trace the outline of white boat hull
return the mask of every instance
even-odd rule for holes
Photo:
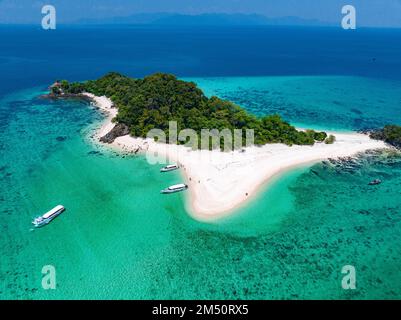
[[[50,217],[48,218],[38,217],[33,220],[32,223],[35,226],[33,227],[39,228],[44,226],[48,224],[57,217],[63,212],[66,210],[63,208],[59,210]]]
[[[168,189],[168,188],[160,191],[162,192],[160,193],[165,194],[170,194],[184,191],[188,189],[188,186],[183,187],[178,189]]]
[[[174,171],[179,169],[178,165],[177,167],[173,167],[171,168],[165,167],[161,169],[160,168],[160,172],[164,173],[167,172]]]

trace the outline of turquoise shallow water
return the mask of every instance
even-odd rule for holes
[[[188,78],[203,88],[208,96],[215,95],[232,101],[246,108],[254,114],[261,115],[278,113],[292,124],[302,127],[308,127],[320,129],[353,130],[368,129],[382,127],[389,123],[401,124],[401,90],[400,81],[349,76],[310,76],[282,77],[252,77]]]
[[[0,102],[0,183],[2,192],[0,198],[0,245],[2,252],[0,264],[0,299],[138,298],[179,299],[283,299],[338,298],[342,299],[401,298],[401,251],[398,245],[401,239],[401,159],[391,155],[363,156],[354,167],[345,170],[328,162],[297,169],[277,178],[249,203],[229,218],[209,224],[194,221],[185,211],[184,194],[160,196],[159,189],[182,180],[177,172],[160,176],[158,167],[149,165],[143,157],[123,157],[92,145],[86,138],[101,117],[97,111],[80,101],[50,101],[39,99],[40,87],[7,95]],[[213,78],[196,80],[208,94],[215,94],[232,99],[258,115],[276,110],[294,123],[350,130],[358,124],[369,126],[390,120],[397,122],[401,117],[400,107],[401,95],[396,82],[344,77],[267,78]],[[31,230],[30,219],[61,202],[68,210],[48,226],[39,230]],[[357,272],[357,290],[347,292],[341,288],[341,267],[348,264],[355,265]],[[44,265],[54,265],[57,273],[57,290],[41,289],[41,270]],[[384,181],[380,186],[370,187],[366,184],[377,177]],[[352,93],[355,104],[347,104],[345,96]],[[343,111],[355,108],[361,111],[364,105],[363,113]],[[271,92],[281,99],[272,100]],[[339,90],[328,90],[332,85]]]

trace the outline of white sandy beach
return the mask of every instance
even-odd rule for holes
[[[150,162],[157,159],[150,155],[157,155],[169,163],[176,163],[182,166],[182,171],[189,186],[189,210],[194,217],[201,220],[209,220],[218,218],[226,215],[256,194],[259,188],[275,175],[294,167],[306,164],[312,164],[330,158],[349,157],[368,150],[388,148],[384,142],[370,139],[367,135],[355,133],[347,133],[327,132],[336,136],[336,143],[329,145],[322,143],[317,143],[313,146],[289,146],[282,144],[268,144],[261,147],[254,146],[246,148],[244,152],[237,151],[227,152],[200,150],[193,151],[183,146],[157,143],[150,139],[134,138],[127,135],[116,139],[111,146],[125,152],[144,151]],[[107,97],[98,97],[86,94],[94,100],[100,109],[108,113],[108,117],[95,136],[97,140],[111,130],[114,125],[111,120],[117,113],[117,109],[112,107],[112,103]]]
[[[96,132],[94,138],[98,140],[99,140],[99,138],[105,135],[113,129],[114,125],[114,123],[112,123],[112,119],[116,116],[118,112],[117,108],[114,108],[113,105],[112,101],[108,98],[104,96],[100,97],[94,95],[90,93],[83,93],[83,95],[91,99],[92,99],[93,103],[103,112],[106,114],[106,118],[101,127]]]

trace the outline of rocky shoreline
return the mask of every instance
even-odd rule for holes
[[[111,131],[110,131],[105,135],[101,137],[100,137],[99,141],[105,143],[110,144],[114,142],[116,138],[127,135],[130,133],[129,127],[126,125],[122,123],[117,123]]]
[[[388,125],[381,129],[368,129],[357,131],[360,133],[369,135],[370,138],[376,140],[383,141],[395,148],[399,150],[401,150],[401,127],[396,125]]]
[[[79,99],[84,100],[88,102],[94,102],[94,100],[90,97],[84,94],[61,94],[49,93],[40,96],[41,99],[50,99],[54,100],[67,99]]]
[[[379,140],[383,141],[398,149],[399,150],[401,150],[401,137],[400,133],[393,135],[388,135],[386,131],[386,126],[384,129],[373,131],[375,132],[370,133],[370,136],[372,139]],[[401,133],[401,126],[399,130]]]
[[[45,99],[50,99],[54,100],[63,99],[77,99],[92,103],[96,108],[106,112],[108,110],[104,110],[99,104],[95,97],[90,94],[86,93],[73,94],[67,93],[58,94],[50,92],[51,93],[40,96],[40,98]],[[103,136],[99,137],[99,141],[103,143],[110,144],[114,142],[116,138],[127,135],[130,133],[129,127],[125,124],[121,123],[116,123],[114,127]],[[109,108],[116,108],[113,104]]]

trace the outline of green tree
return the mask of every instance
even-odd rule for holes
[[[179,80],[172,74],[157,73],[141,79],[135,79],[124,76],[118,73],[112,72],[97,80],[71,84],[63,80],[61,86],[66,93],[78,94],[85,91],[100,96],[104,95],[110,98],[118,109],[118,114],[115,121],[128,125],[133,136],[145,137],[149,129],[156,128],[163,129],[168,136],[169,121],[177,121],[179,130],[186,128],[195,130],[199,135],[202,129],[216,129],[221,130],[227,128],[233,133],[233,129],[253,129],[255,134],[255,144],[262,145],[268,143],[284,143],[288,145],[313,145],[315,141],[325,141],[327,133],[310,130],[305,132],[297,130],[278,115],[270,115],[260,118],[253,115],[231,102],[215,97],[207,98],[195,83]]]

